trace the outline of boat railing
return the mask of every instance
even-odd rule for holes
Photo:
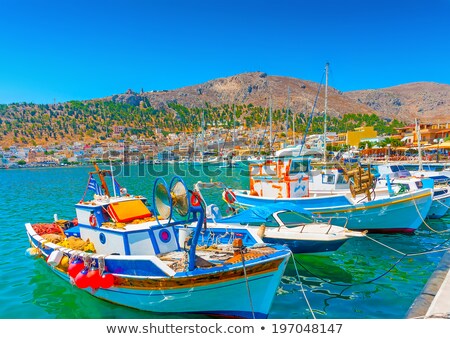
[[[344,226],[341,226],[346,229],[347,227],[348,221],[348,217],[340,216],[323,217],[317,216],[313,216],[313,219],[317,222],[321,222],[319,221],[326,222],[329,226],[329,227],[326,233],[327,234],[329,233],[333,226],[332,220],[339,219],[345,220]]]

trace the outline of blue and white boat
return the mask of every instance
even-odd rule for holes
[[[445,172],[427,171],[421,170],[409,172],[402,164],[385,164],[375,166],[380,176],[378,180],[377,189],[378,193],[382,193],[383,188],[388,191],[388,194],[398,194],[398,190],[403,191],[414,191],[425,186],[431,187],[433,191],[433,195],[432,204],[426,218],[437,219],[441,218],[447,214],[450,208],[450,178]]]
[[[221,191],[217,196],[222,196],[225,202],[232,201],[233,197],[231,191],[221,182],[200,182],[195,183],[194,189],[205,203],[206,209],[207,227],[211,229],[220,228],[226,228],[234,232],[238,232],[243,228],[263,239],[265,242],[288,246],[294,254],[305,253],[322,253],[336,251],[348,240],[353,237],[362,237],[365,233],[348,230],[345,226],[337,226],[332,223],[335,218],[328,218],[326,222],[321,222],[309,212],[291,203],[278,203],[273,205],[257,206],[244,209],[234,210],[227,215],[223,215],[223,210],[216,204],[208,204],[205,200],[205,195],[211,196],[211,191],[217,189]],[[227,204],[228,210],[232,209],[231,205]],[[214,202],[219,201],[215,198]]]
[[[260,164],[250,169],[250,190],[233,190],[235,198],[234,204],[238,206],[261,206],[280,203],[293,203],[319,217],[325,218],[340,217],[348,218],[347,228],[351,230],[367,230],[371,232],[412,232],[418,228],[426,217],[432,204],[432,188],[424,188],[392,196],[381,197],[370,201],[364,201],[360,198],[352,198],[345,194],[330,194],[318,196],[311,196],[309,190],[309,162],[304,159],[292,159],[285,161],[281,160]],[[368,185],[374,182],[374,178],[368,176]],[[342,226],[343,222],[337,219],[335,224]]]
[[[45,260],[50,270],[59,277],[96,297],[117,304],[142,310],[155,312],[212,314],[227,317],[264,318],[268,316],[270,308],[291,253],[287,247],[266,244],[256,235],[243,229],[233,234],[224,228],[212,231],[203,229],[204,209],[195,197],[190,196],[181,178],[175,177],[169,187],[162,178],[155,181],[153,200],[155,209],[152,213],[143,202],[143,198],[126,194],[120,196],[96,195],[93,200],[79,202],[75,206],[77,222],[56,221],[48,224],[25,224],[31,247],[27,252],[30,256]],[[196,225],[191,237],[186,237],[183,225],[191,225],[194,221]],[[91,177],[88,188],[97,187]],[[173,214],[181,216],[181,221],[173,221]],[[204,243],[204,239],[212,239],[211,243]],[[209,249],[212,243],[215,250]]]

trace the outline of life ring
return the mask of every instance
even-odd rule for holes
[[[201,198],[199,193],[197,192],[193,192],[190,198],[191,206],[197,207],[200,206],[201,202]]]
[[[227,202],[229,204],[233,204],[236,200],[236,196],[234,192],[230,190],[225,190],[222,194],[222,196],[225,202]]]
[[[96,227],[97,223],[97,222],[96,218],[94,214],[91,214],[89,218],[89,222],[90,226],[95,227]]]

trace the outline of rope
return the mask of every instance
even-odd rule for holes
[[[296,265],[295,264],[296,261],[294,255],[292,251],[291,252],[290,250],[291,256],[293,259],[295,269],[297,277],[298,280],[301,287],[301,290],[308,307],[314,319],[316,319],[314,312],[312,309],[312,308],[306,295],[305,290],[301,281],[301,279]]]
[[[377,277],[369,280],[352,284],[347,284],[335,283],[330,280],[326,279],[323,278],[318,276],[312,272],[298,261],[298,260],[294,258],[295,262],[297,263],[309,273],[316,278],[326,283],[328,283],[332,285],[344,287],[348,287],[360,285],[367,284],[371,283],[383,277],[389,273],[392,269],[396,267],[398,263],[404,259],[407,255],[405,255],[400,258],[386,271]]]
[[[414,205],[418,214],[420,217],[424,225],[429,229],[434,232],[438,234],[446,233],[450,231],[449,229],[441,231],[438,231],[434,229],[427,224],[425,220],[422,216],[419,210],[415,199],[413,199]],[[412,196],[412,194],[410,191],[410,195]]]
[[[435,249],[438,248],[450,241],[450,239],[447,239],[441,243],[435,246],[431,249],[419,252],[411,253],[404,253],[394,248],[382,243],[381,242],[370,237],[365,235],[366,238],[373,241],[378,244],[387,248],[401,255],[401,257],[386,271],[380,275],[374,278],[367,281],[360,282],[352,284],[347,284],[333,283],[332,281],[318,276],[312,272],[294,257],[294,261],[300,265],[304,269],[313,276],[318,279],[329,284],[337,286],[343,286],[347,287],[354,286],[371,283],[385,276],[395,268],[404,258],[441,252],[448,251],[450,248],[445,248],[438,250]],[[296,265],[294,265],[296,270],[297,271]]]
[[[441,204],[445,207],[449,209],[450,209],[450,206],[448,205],[447,205],[439,200],[436,200],[437,202]]]
[[[242,248],[240,250],[243,268],[245,280],[246,282],[247,291],[252,314],[253,319],[255,319],[255,315],[254,310],[249,284],[246,270],[245,261],[245,257]]]

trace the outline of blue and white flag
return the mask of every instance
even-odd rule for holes
[[[103,195],[101,187],[97,184],[96,180],[91,176],[88,183],[88,189],[93,191],[98,195]]]
[[[120,195],[120,191],[121,187],[119,183],[114,179],[113,182],[114,180],[115,193],[119,195]]]

